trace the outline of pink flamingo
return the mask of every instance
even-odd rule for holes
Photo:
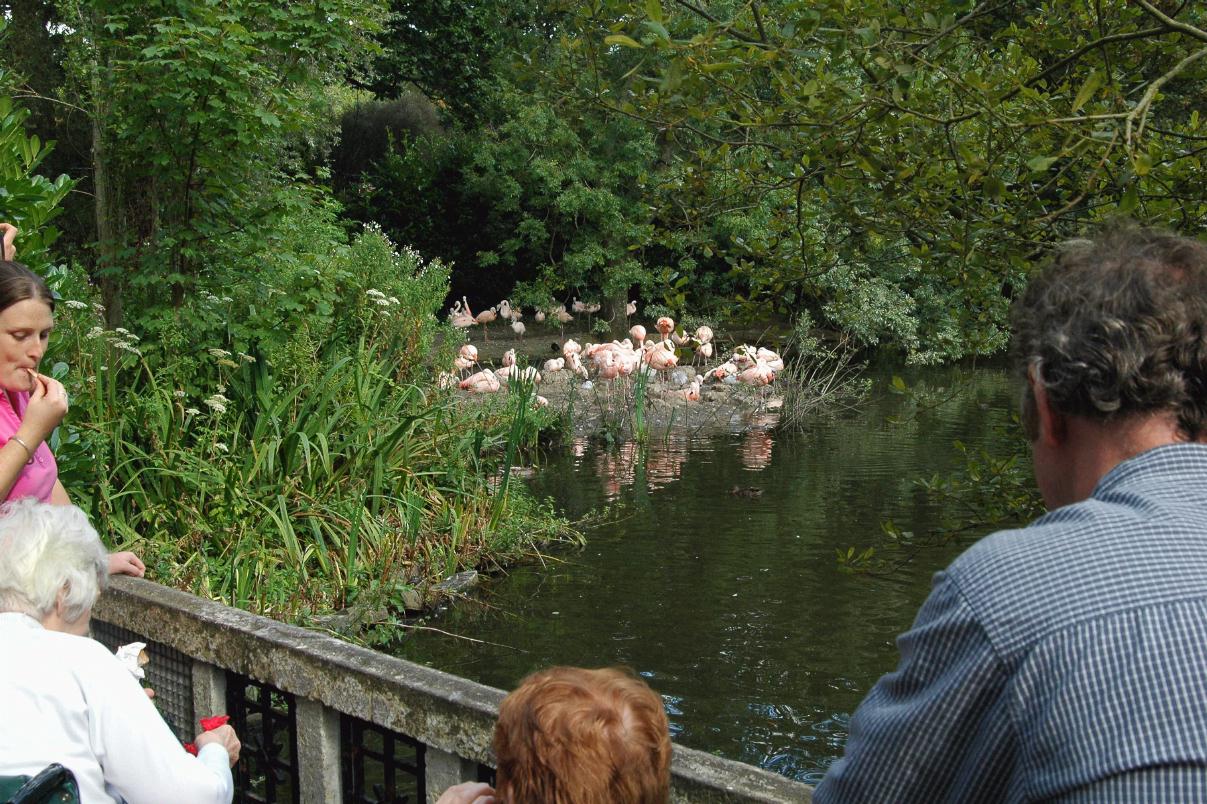
[[[629,331],[630,336],[638,349],[643,349],[647,333],[645,327],[639,324],[632,327]]]
[[[498,318],[497,313],[493,306],[482,311],[475,316],[475,322],[483,328],[483,337],[484,341],[488,341],[487,332],[487,326]]]
[[[459,375],[469,370],[477,363],[478,357],[478,352],[475,346],[467,343],[461,346],[458,355],[454,360],[454,365]]]
[[[756,359],[766,363],[773,371],[778,372],[782,371],[784,367],[784,362],[781,356],[777,353],[765,348],[759,347],[756,353]]]
[[[661,335],[664,342],[668,340],[669,334],[675,330],[675,323],[673,319],[664,315],[658,319],[655,325],[656,329]]]
[[[472,314],[469,310],[464,298],[460,301],[456,302],[450,310],[449,320],[452,325],[457,328],[468,328],[476,323]]]
[[[775,380],[775,372],[767,364],[760,360],[755,362],[754,364],[738,373],[737,378],[740,383],[756,387],[760,387],[768,385]]]
[[[459,388],[475,393],[493,393],[499,391],[501,387],[500,381],[493,371],[487,370],[482,370],[472,375],[459,383]]]

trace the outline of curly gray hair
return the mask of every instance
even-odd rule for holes
[[[107,553],[83,511],[76,507],[47,504],[29,498],[4,505],[0,510],[0,611],[25,613],[39,620],[54,612],[61,599],[63,620],[74,622],[91,608],[108,581]]]
[[[1021,372],[1032,370],[1036,382],[1042,383],[1057,412],[1103,421],[1165,411],[1175,414],[1180,432],[1191,440],[1207,433],[1207,247],[1199,241],[1132,224],[1116,223],[1093,239],[1067,242],[1050,265],[1032,280],[1012,310],[1014,359]]]

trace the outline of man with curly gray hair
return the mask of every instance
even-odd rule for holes
[[[1030,285],[1013,310],[1014,354],[1024,385],[1023,422],[1032,447],[1035,476],[1049,513],[1024,528],[998,532],[980,541],[935,577],[933,590],[910,631],[899,638],[900,665],[878,682],[853,716],[846,753],[815,790],[816,802],[862,801],[1207,801],[1207,247],[1195,240],[1129,225],[1118,225],[1093,240],[1070,242]]]

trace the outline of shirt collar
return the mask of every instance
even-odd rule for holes
[[[1150,449],[1119,463],[1098,482],[1090,498],[1099,498],[1125,484],[1138,475],[1146,475],[1153,472],[1159,472],[1166,483],[1174,484],[1180,478],[1189,484],[1202,485],[1207,479],[1207,444],[1195,443],[1177,443],[1163,445]]]
[[[35,618],[25,613],[19,612],[0,612],[0,625],[17,625],[24,626],[32,630],[34,629],[43,630],[43,625]]]

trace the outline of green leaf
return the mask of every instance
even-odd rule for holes
[[[643,47],[640,43],[628,36],[621,34],[613,34],[605,37],[604,42],[608,45],[620,45],[631,48],[640,49]]]
[[[661,25],[663,22],[662,8],[659,0],[646,0],[645,5],[646,14],[650,20]]]
[[[1078,112],[1093,96],[1101,86],[1103,82],[1103,77],[1098,71],[1094,71],[1085,82],[1074,99],[1071,111],[1074,113]]]
[[[1006,190],[1004,182],[996,176],[990,176],[985,177],[982,187],[983,192],[986,197],[995,200],[999,199],[1004,196]]]
[[[1037,156],[1027,161],[1027,166],[1034,172],[1041,172],[1045,171],[1054,163],[1058,161],[1059,157]]]
[[[1147,176],[1152,167],[1153,163],[1152,157],[1147,153],[1138,153],[1134,160],[1134,165],[1137,175],[1142,176]]]

